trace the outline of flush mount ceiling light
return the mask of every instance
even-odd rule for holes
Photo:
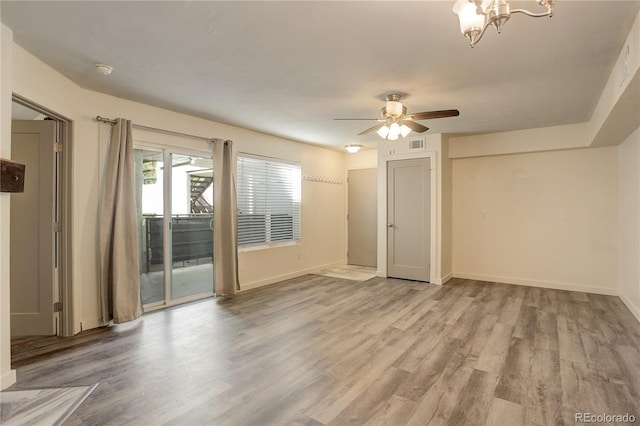
[[[349,144],[351,145],[346,145],[345,147],[348,152],[352,154],[356,153],[361,149],[362,145],[358,144]]]
[[[510,9],[509,3],[505,0],[458,0],[453,7],[453,12],[457,14],[459,19],[461,32],[470,42],[470,46],[473,47],[479,42],[489,25],[492,25],[500,34],[504,25],[510,18],[512,13],[521,13],[533,17],[553,17],[555,0],[536,0],[539,5],[546,8],[545,12],[537,13],[531,12],[524,9]]]
[[[113,69],[113,67],[109,65],[98,63],[99,64],[95,64],[95,68],[98,73],[105,75],[109,75],[112,73]]]

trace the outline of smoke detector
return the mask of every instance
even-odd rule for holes
[[[112,73],[113,69],[113,67],[109,65],[98,63],[99,64],[95,64],[95,68],[98,73],[105,75],[109,75]]]

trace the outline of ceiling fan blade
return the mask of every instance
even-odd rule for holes
[[[373,121],[381,121],[380,119],[372,118],[334,118],[333,120],[341,121],[350,120],[356,120]]]
[[[357,134],[360,135],[364,135],[377,130],[384,126],[385,123],[380,123],[359,133]]]
[[[459,111],[454,109],[452,110],[448,110],[434,111],[414,113],[408,115],[407,117],[416,120],[434,119],[439,118],[459,116]]]
[[[429,128],[418,123],[409,120],[405,120],[401,122],[404,124],[412,130],[417,133],[422,133],[428,130]]]

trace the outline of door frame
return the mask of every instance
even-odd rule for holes
[[[387,252],[388,246],[388,236],[387,231],[388,215],[388,198],[387,189],[388,179],[387,172],[388,162],[393,161],[415,159],[428,158],[430,162],[430,193],[430,209],[431,213],[430,224],[430,233],[431,237],[430,246],[430,277],[429,282],[433,284],[441,284],[437,277],[437,269],[436,265],[439,260],[440,254],[437,250],[438,242],[441,238],[438,223],[441,219],[438,213],[437,203],[439,194],[437,190],[439,183],[437,169],[437,151],[423,151],[418,153],[396,154],[381,157],[382,161],[378,168],[378,264],[378,270],[382,276],[388,277],[387,264],[388,256]]]
[[[57,271],[54,270],[54,278],[58,283],[57,295],[54,293],[54,302],[58,301],[62,303],[62,309],[58,314],[56,329],[59,337],[73,336],[74,332],[72,262],[72,233],[73,229],[72,210],[72,186],[73,178],[72,174],[73,154],[72,146],[73,124],[72,120],[14,92],[12,96],[12,101],[23,106],[45,115],[57,122],[58,130],[58,142],[63,145],[60,153],[58,170],[59,174],[59,190],[57,196],[59,211],[59,240],[57,249],[59,258]]]

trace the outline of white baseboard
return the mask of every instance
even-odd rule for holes
[[[450,273],[441,278],[437,278],[429,281],[430,284],[441,285],[443,285],[452,278],[453,278],[453,274]],[[387,277],[383,272],[378,270],[377,272],[376,270],[376,276],[378,277],[387,278]]]
[[[16,370],[9,370],[0,376],[0,390],[3,390],[16,383]]]
[[[330,263],[285,274],[260,280],[247,283],[240,283],[241,291],[253,289],[280,282],[286,280],[299,277],[308,274],[319,272],[325,269],[337,266],[343,265],[345,264],[344,260]]]
[[[434,284],[443,285],[451,279],[453,278],[453,274],[451,273],[447,274],[439,279],[437,279],[433,282]]]
[[[509,277],[486,275],[461,272],[454,272],[453,277],[458,278],[469,279],[481,281],[494,282],[544,288],[562,290],[583,292],[614,296],[619,296],[618,289],[604,287],[588,286],[576,284],[556,282],[524,279]]]
[[[88,320],[84,319],[75,325],[73,331],[74,335],[87,330],[97,328],[104,326],[100,318],[95,318]]]
[[[640,322],[640,307],[637,306],[633,304],[631,300],[623,294],[620,294],[620,298],[627,307],[639,322]]]

